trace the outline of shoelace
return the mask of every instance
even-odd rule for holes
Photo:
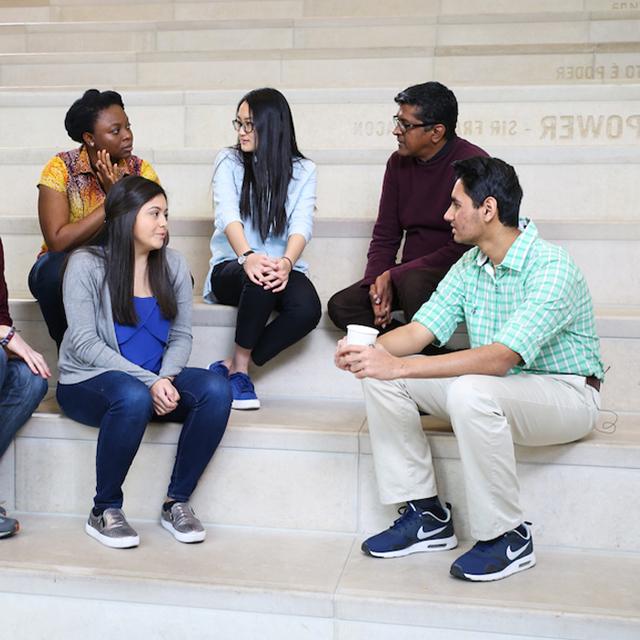
[[[121,528],[129,526],[122,512],[118,510],[116,511],[112,511],[108,513],[103,512],[102,517],[105,527],[114,528]]]
[[[236,382],[237,380],[239,390],[242,392],[254,392],[254,386],[249,377],[245,375],[240,375],[235,378]]]
[[[171,513],[175,526],[178,527],[182,526],[191,522],[195,516],[192,510],[187,503],[175,503],[171,509]]]

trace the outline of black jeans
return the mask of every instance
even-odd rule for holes
[[[238,307],[235,341],[239,346],[252,351],[251,357],[255,364],[262,365],[312,331],[317,325],[321,316],[321,304],[315,288],[307,276],[295,270],[290,273],[286,288],[278,294],[268,291],[250,281],[241,265],[235,259],[218,264],[214,267],[211,278],[212,291],[220,303]],[[279,314],[273,321],[267,324],[269,317],[274,310]]]
[[[392,311],[399,310],[403,311],[406,323],[410,322],[413,316],[418,310],[430,297],[437,287],[442,278],[446,275],[448,269],[413,269],[402,274],[396,283],[392,283],[393,294]],[[340,329],[346,331],[347,324],[357,324],[374,327],[374,316],[369,294],[369,286],[360,281],[334,294],[328,302],[328,313],[333,323]],[[393,320],[385,329],[380,329],[382,333],[398,327],[401,323]]]
[[[122,486],[150,420],[183,422],[174,465],[167,493],[168,497],[181,502],[187,502],[215,451],[226,429],[232,401],[229,381],[222,376],[204,369],[186,368],[172,381],[180,395],[178,407],[170,413],[160,417],[155,415],[149,390],[143,382],[121,371],[110,371],[76,384],[58,384],[57,399],[65,414],[78,422],[100,428],[96,454],[96,494],[94,502],[96,508],[121,508],[123,500]]]
[[[67,324],[62,295],[62,270],[67,252],[53,252],[49,251],[37,259],[29,274],[28,283],[31,292],[38,302],[50,335],[59,348],[67,328]]]

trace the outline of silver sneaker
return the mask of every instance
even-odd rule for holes
[[[100,516],[95,516],[91,510],[88,520],[85,526],[85,530],[87,534],[105,545],[112,548],[126,548],[137,547],[140,541],[137,533],[128,523],[122,510],[117,508],[108,508]]]
[[[206,536],[206,531],[188,503],[175,502],[169,511],[162,509],[161,514],[161,525],[171,533],[179,542],[189,543],[200,542],[204,540]]]
[[[18,521],[12,518],[7,517],[6,510],[0,506],[0,538],[9,537],[17,533],[20,529]]]

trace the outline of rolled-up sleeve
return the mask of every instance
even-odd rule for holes
[[[291,203],[288,224],[288,236],[298,234],[304,237],[305,242],[309,242],[312,236],[313,228],[313,218],[316,206],[317,173],[316,166],[312,162],[307,160],[305,163],[305,171],[296,180],[301,183],[296,185],[295,192],[297,196],[294,202]]]
[[[413,317],[412,321],[418,322],[431,331],[436,339],[435,344],[439,346],[446,344],[464,318],[465,285],[463,276],[464,264],[464,259],[454,264],[428,301],[423,304]]]
[[[242,172],[242,166],[234,156],[234,149],[224,149],[218,155],[215,162],[212,182],[213,192],[213,201],[215,213],[215,227],[223,232],[230,223],[237,221],[242,222],[239,208],[241,184],[236,183],[236,171]]]
[[[581,277],[570,263],[560,260],[556,260],[547,264],[545,268],[532,273],[526,284],[527,293],[524,301],[501,328],[495,337],[495,341],[503,344],[520,355],[526,366],[530,365],[536,358],[544,345],[571,323],[577,306],[576,293],[578,289],[576,285],[577,277]]]

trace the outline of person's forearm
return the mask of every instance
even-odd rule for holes
[[[81,220],[74,222],[69,222],[56,230],[47,229],[43,225],[43,236],[48,249],[52,251],[70,251],[96,235],[104,224],[105,214],[104,206],[102,205]]]
[[[488,345],[436,356],[424,356],[413,358],[403,358],[400,364],[399,378],[432,378],[455,377],[474,374],[481,375],[504,376],[512,368],[521,362],[520,355],[498,342]]]
[[[244,231],[243,223],[236,221],[230,223],[225,227],[224,232],[230,244],[236,255],[240,256],[250,250],[252,249],[246,238]]]
[[[433,342],[435,338],[431,331],[417,322],[412,322],[385,334],[376,341],[383,346],[392,355],[400,357],[420,353],[425,347]]]
[[[282,256],[291,260],[291,266],[295,265],[297,261],[300,257],[306,245],[306,239],[300,234],[292,234],[288,239],[285,251]]]

